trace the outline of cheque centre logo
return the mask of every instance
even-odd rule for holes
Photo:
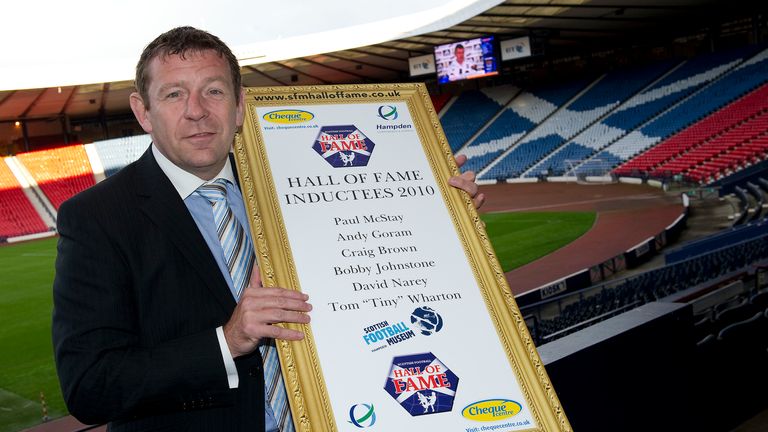
[[[413,416],[417,416],[451,411],[459,382],[459,378],[441,361],[431,352],[394,357],[384,388],[401,406]]]
[[[312,148],[332,166],[335,168],[361,166],[367,166],[369,160],[376,145],[367,136],[354,125],[340,125],[338,126],[323,126],[313,144]]]
[[[376,414],[374,410],[374,406],[371,404],[356,404],[351,406],[349,412],[349,418],[348,422],[359,428],[365,428],[373,426],[376,421]]]
[[[398,114],[396,106],[387,105],[383,105],[378,107],[378,116],[385,120],[392,121],[398,119]]]
[[[481,421],[485,422],[503,420],[514,416],[520,413],[522,409],[522,405],[516,401],[505,399],[489,399],[475,402],[469,405],[462,410],[462,414],[465,418],[476,421]]]
[[[263,115],[263,119],[272,123],[285,124],[289,124],[302,123],[311,120],[315,117],[313,113],[301,110],[275,110],[267,113]]]

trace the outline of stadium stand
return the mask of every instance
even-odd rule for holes
[[[613,157],[623,162],[628,160],[643,152],[676,133],[705,118],[724,106],[757,88],[768,81],[768,50],[763,50],[719,78],[653,119],[648,123],[609,146],[598,154],[608,158]],[[623,174],[632,169],[622,166],[616,174]]]
[[[522,92],[512,100],[500,116],[493,121],[478,137],[458,152],[467,156],[468,160],[462,168],[464,172],[471,170],[478,172],[543,121],[585,87],[590,82],[582,80],[544,88]]]
[[[436,95],[430,95],[431,100],[436,113],[440,113],[453,96],[448,93],[443,93]]]
[[[523,138],[507,153],[496,161],[480,175],[480,179],[485,180],[519,177],[523,175],[535,177],[547,172],[549,165],[544,164],[532,169],[534,165],[638,91],[655,80],[672,66],[670,62],[660,62],[648,66],[611,72],[597,80],[572,102],[554,114]]]
[[[0,239],[14,237],[46,231],[49,230],[22,190],[20,184],[7,165],[4,160],[0,160]]]
[[[768,84],[759,88],[648,150],[615,170],[616,174],[630,174],[634,172],[648,173],[654,177],[669,177],[690,171],[689,178],[696,180],[713,176],[721,171],[708,168],[715,167],[734,169],[745,162],[754,162],[748,157],[756,157],[755,152],[733,153],[742,149],[768,132]],[[734,156],[731,163],[725,162],[721,165],[717,163],[718,157],[722,160]],[[748,148],[760,149],[759,140],[756,145]]]
[[[573,136],[557,150],[530,169],[524,176],[529,177],[535,177],[542,173],[549,175],[562,175],[576,161],[582,160],[593,154],[596,142],[603,139],[613,139],[624,129],[614,128],[601,121],[597,121]],[[630,100],[623,100],[643,86],[656,79],[669,73],[669,69],[677,63],[676,61],[669,61],[649,66],[646,71],[638,71],[639,76],[613,76],[615,88],[605,85],[599,86],[605,94],[605,99],[615,98],[620,107]],[[583,97],[576,103],[585,103]],[[627,82],[627,86],[622,85],[621,82]],[[579,109],[573,106],[568,108]],[[609,112],[613,107],[604,112]]]
[[[697,256],[712,252],[718,249],[739,243],[750,239],[768,235],[768,221],[759,221],[754,223],[731,228],[703,238],[688,242],[665,253],[665,263],[669,265]]]
[[[548,299],[547,304],[554,304],[559,301],[567,304],[558,315],[550,318],[531,320],[538,327],[530,333],[537,335],[536,343],[541,344],[550,342],[591,325],[617,315],[644,304],[666,298],[687,289],[699,286],[708,286],[723,278],[727,278],[743,272],[755,263],[768,259],[768,234],[763,234],[713,251],[620,280],[598,286],[593,290],[594,294],[587,296],[583,294],[569,295],[565,298]],[[542,309],[542,305],[532,305],[521,309],[525,316]]]
[[[128,164],[138,159],[144,151],[146,151],[151,142],[151,138],[148,134],[146,135],[133,136],[95,142],[94,144],[105,171],[105,175],[108,177],[114,174]]]
[[[82,145],[73,145],[47,150],[19,154],[17,158],[27,169],[56,209],[67,199],[79,192],[95,184],[94,176],[85,151]]]
[[[496,114],[519,92],[519,88],[509,85],[467,91],[458,96],[441,118],[442,125],[452,151],[456,152]]]
[[[754,208],[749,219],[751,221],[755,221],[761,218],[763,214],[764,202],[764,195],[759,186],[751,182],[747,182],[747,189],[753,198],[755,203]]]
[[[577,144],[588,148],[595,152],[599,151],[623,137],[641,125],[734,67],[743,61],[743,56],[754,53],[755,47],[748,50],[742,49],[704,55],[692,59],[681,64],[648,88],[628,100],[607,117],[590,128],[581,136],[575,138],[572,144]],[[606,160],[614,165],[620,160],[605,154],[595,159]],[[579,171],[588,172],[594,163],[587,162]]]

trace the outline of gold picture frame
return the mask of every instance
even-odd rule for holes
[[[250,228],[264,285],[303,290],[295,253],[309,246],[288,231],[308,229],[290,221],[291,228],[286,227],[286,211],[292,220],[300,220],[293,212],[306,212],[307,224],[320,208],[291,199],[284,189],[302,184],[293,171],[288,178],[277,166],[294,168],[293,162],[272,163],[269,158],[280,159],[275,154],[312,152],[312,143],[320,150],[310,156],[325,165],[321,157],[331,152],[325,144],[317,144],[329,129],[319,112],[349,117],[349,121],[334,120],[329,123],[347,132],[340,124],[363,122],[382,124],[377,140],[391,141],[397,129],[391,121],[400,111],[402,128],[410,130],[401,137],[417,137],[422,148],[408,151],[421,152],[434,179],[436,199],[442,200],[469,269],[478,288],[463,295],[485,305],[488,319],[494,328],[496,346],[505,358],[501,362],[507,366],[522,400],[517,402],[527,417],[528,427],[502,408],[502,418],[511,426],[494,429],[498,431],[570,431],[571,427],[553,388],[508,285],[477,211],[467,194],[448,185],[448,178],[460,173],[425,86],[420,83],[406,84],[381,84],[247,88],[244,101],[245,117],[242,133],[236,136],[234,147],[239,179],[250,222]],[[318,352],[326,349],[318,339],[327,335],[313,334],[313,328],[320,325],[313,314],[313,322],[308,325],[287,325],[305,333],[304,340],[297,342],[277,341],[293,417],[298,431],[336,431],[355,423],[353,412],[333,407],[337,402],[328,387],[337,380],[326,375],[331,364]],[[477,399],[478,405],[456,406],[450,409],[451,415],[407,416],[385,402],[387,411],[379,413],[380,424],[397,415],[421,425],[434,418],[444,418],[449,430],[473,431],[473,426],[498,425],[501,420],[486,422],[479,413],[493,411],[480,405],[486,400]],[[330,173],[324,190],[338,190]],[[331,173],[349,172],[338,160]],[[385,389],[363,389],[378,398]],[[469,356],[460,344],[453,348],[460,355]],[[385,277],[370,284],[383,284],[392,291]],[[319,189],[325,178],[318,176],[318,182],[308,181]],[[347,281],[342,286],[355,285],[342,275],[336,279]],[[342,207],[345,203],[332,203],[322,208]],[[366,205],[378,205],[375,199],[366,199]],[[361,342],[347,341],[356,350]],[[415,351],[422,342],[409,342]],[[476,365],[482,369],[485,359],[479,358]],[[367,359],[374,355],[366,351],[360,357]],[[377,156],[370,145],[370,161]],[[469,385],[461,382],[456,394]],[[329,255],[339,255],[333,244]],[[485,384],[479,381],[473,388],[482,388]],[[368,113],[378,105],[378,114]],[[315,312],[326,305],[315,304]],[[353,424],[351,430],[367,425]],[[491,372],[488,385],[496,376]],[[310,293],[310,302],[318,296]],[[280,133],[286,136],[284,145]],[[305,137],[316,136],[314,141]]]

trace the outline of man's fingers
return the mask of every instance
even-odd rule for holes
[[[307,312],[312,311],[312,305],[302,300],[283,298],[271,298],[267,297],[263,298],[253,297],[242,299],[240,307],[246,312],[248,319],[250,314],[256,315],[262,321],[267,323],[296,322],[305,323],[302,317],[302,321],[295,320],[297,316],[308,318]]]
[[[311,321],[310,316],[305,313],[294,311],[288,311],[277,309],[264,309],[257,312],[246,313],[243,320],[247,326],[251,326],[250,331],[267,328],[271,327],[275,324],[307,324]],[[268,333],[258,333],[262,336],[275,337]]]
[[[243,292],[241,296],[241,301],[247,298],[257,298],[280,299],[288,299],[306,301],[309,297],[307,294],[294,290],[276,287],[258,287],[248,286]]]
[[[256,287],[251,284],[243,292],[230,320],[224,326],[224,335],[231,353],[235,357],[252,352],[262,338],[272,338],[288,340],[301,340],[304,336],[301,331],[285,328],[278,324],[306,324],[310,322],[310,318],[308,314],[312,309],[312,305],[307,302],[309,295],[293,290],[275,287]]]
[[[485,203],[485,195],[480,193],[479,192],[479,187],[475,181],[477,177],[473,171],[468,171],[456,176],[449,178],[449,184],[468,193],[472,199],[476,209],[478,209]],[[467,162],[467,156],[462,154],[455,157],[456,164],[460,168]]]
[[[467,156],[462,154],[455,156],[455,161],[458,167],[461,168],[467,160]]]
[[[473,202],[476,209],[478,209],[484,204],[485,200],[485,196],[483,193],[479,193],[474,197]]]
[[[262,336],[258,339],[264,338],[271,339],[278,339],[294,341],[302,340],[304,337],[304,333],[300,331],[287,328],[277,325],[261,325],[248,329],[248,334],[258,334]]]
[[[473,171],[469,171],[457,176],[451,177],[449,180],[449,184],[454,187],[458,188],[466,192],[474,199],[478,192],[479,188],[475,181],[475,175]]]
[[[254,265],[252,269],[250,283],[249,282],[249,287],[262,287],[262,283],[260,271],[258,265]]]

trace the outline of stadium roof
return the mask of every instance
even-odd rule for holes
[[[243,67],[244,85],[255,86],[409,81],[407,58],[432,52],[432,46],[492,34],[503,39],[526,35],[545,42],[548,52],[586,52],[620,46],[651,43],[710,29],[720,32],[722,23],[750,27],[754,15],[767,9],[765,2],[708,0],[435,0],[371,2],[331,1],[271,2],[266,9],[261,2],[218,0],[219,11],[211,13],[209,0],[107,2],[79,1],[47,2],[44,15],[38,2],[15,1],[0,32],[4,41],[20,41],[15,45],[7,43],[0,64],[0,121],[70,117],[91,117],[128,111],[128,95],[132,90],[133,68],[143,46],[161,32],[178,25],[191,25],[211,31],[232,46]]]

